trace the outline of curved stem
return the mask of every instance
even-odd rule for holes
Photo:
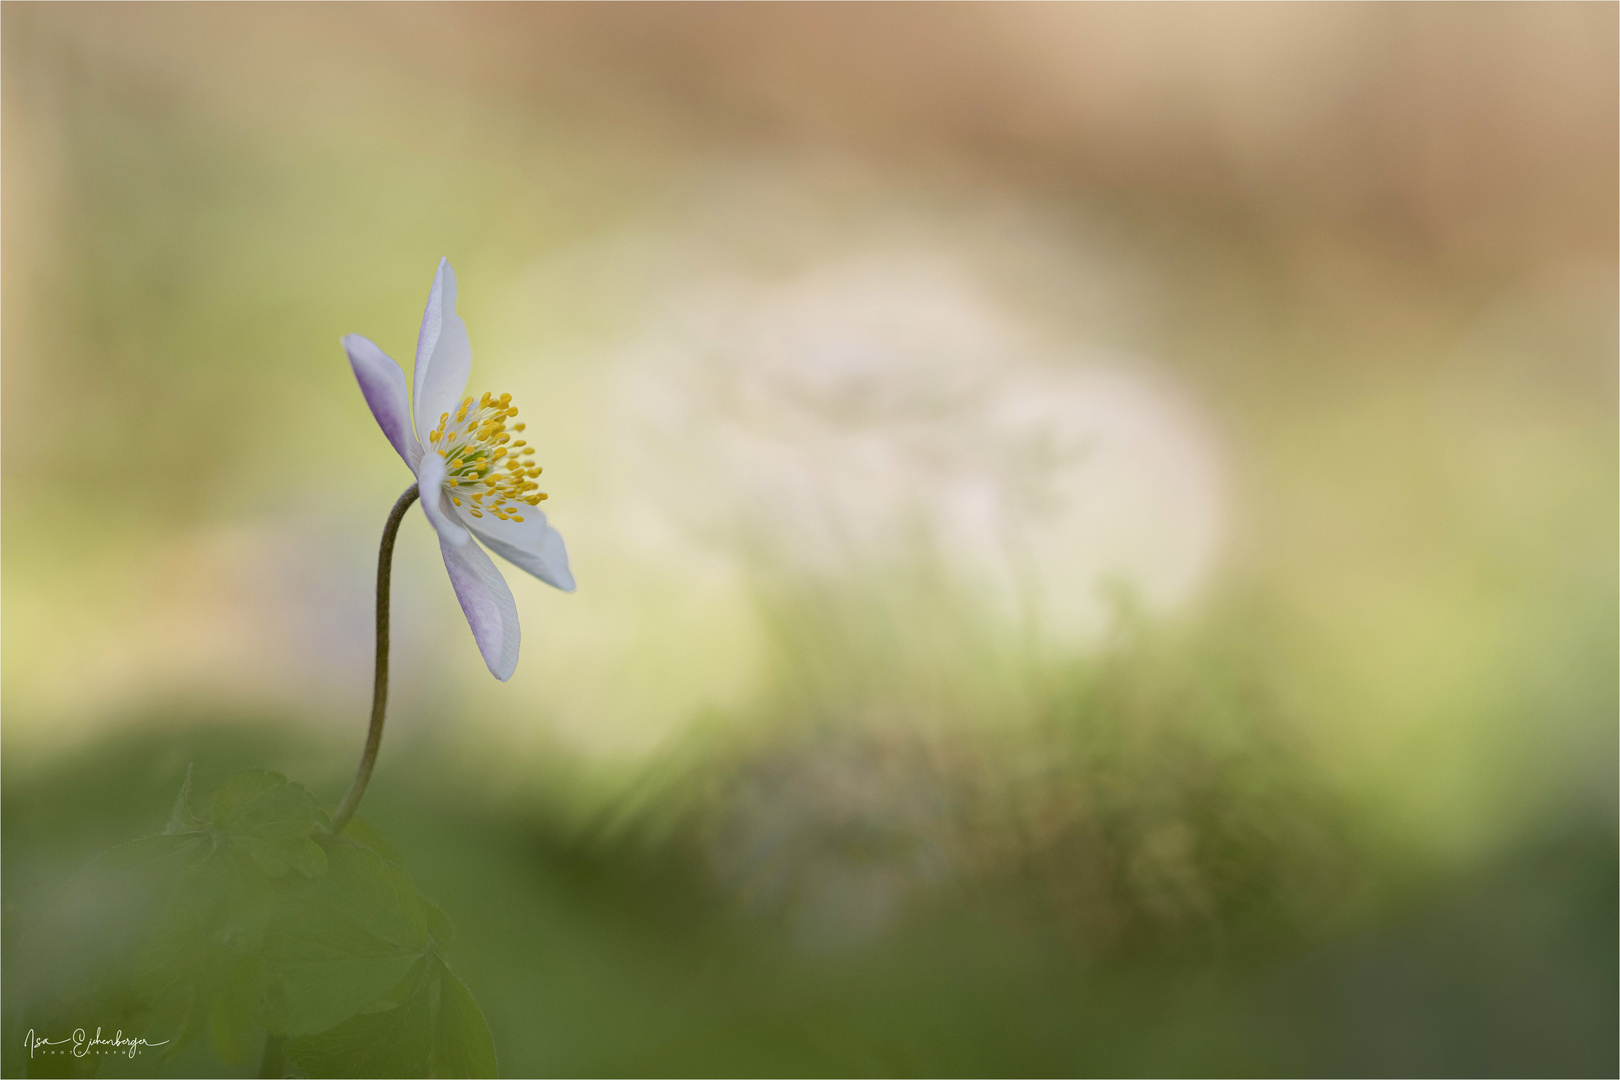
[[[363,754],[354,780],[332,819],[332,833],[340,833],[353,816],[368,784],[380,746],[385,717],[388,681],[391,564],[397,531],[406,512],[419,495],[418,485],[413,483],[398,499],[385,524],[379,551],[376,599],[376,654],[373,703],[369,730]]]

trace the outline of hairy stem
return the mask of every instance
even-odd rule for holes
[[[419,495],[418,485],[413,483],[398,499],[385,524],[379,551],[376,596],[376,654],[373,703],[367,740],[355,778],[332,819],[333,834],[341,832],[353,816],[368,784],[379,749],[385,718],[388,682],[391,565],[397,532],[406,512]]]

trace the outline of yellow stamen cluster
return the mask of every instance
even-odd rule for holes
[[[471,516],[482,517],[487,512],[502,520],[525,521],[520,511],[547,498],[534,481],[542,470],[532,462],[533,448],[514,436],[523,432],[525,423],[506,424],[519,413],[508,394],[493,395],[485,392],[480,399],[466,398],[453,415],[442,413],[437,428],[427,436],[431,448],[446,460],[446,485],[456,506],[462,506],[465,495]]]

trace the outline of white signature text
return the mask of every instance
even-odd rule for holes
[[[88,1037],[84,1028],[77,1028],[69,1038],[53,1040],[37,1035],[31,1028],[25,1037],[25,1046],[31,1058],[37,1054],[67,1054],[80,1059],[93,1054],[119,1053],[133,1059],[146,1048],[166,1045],[170,1040],[151,1042],[143,1037],[125,1036],[121,1029],[111,1038],[102,1037],[102,1029],[97,1027],[94,1037]]]

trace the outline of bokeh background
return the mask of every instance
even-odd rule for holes
[[[510,570],[525,633],[517,676],[497,685],[481,663],[420,515],[407,519],[396,560],[391,725],[365,811],[461,929],[455,965],[484,1006],[507,1075],[1616,1074],[1617,12],[1615,5],[109,5],[6,2],[1,8],[4,852],[5,1064],[72,965],[37,932],[77,866],[110,844],[160,828],[189,762],[205,782],[251,764],[281,768],[335,804],[359,754],[369,696],[374,549],[386,510],[410,479],[367,413],[337,340],[364,332],[407,367],[436,260],[452,260],[474,349],[472,391],[509,391],[524,412],[580,587],[566,596]],[[193,1055],[163,1067],[214,1076],[221,1065]]]

